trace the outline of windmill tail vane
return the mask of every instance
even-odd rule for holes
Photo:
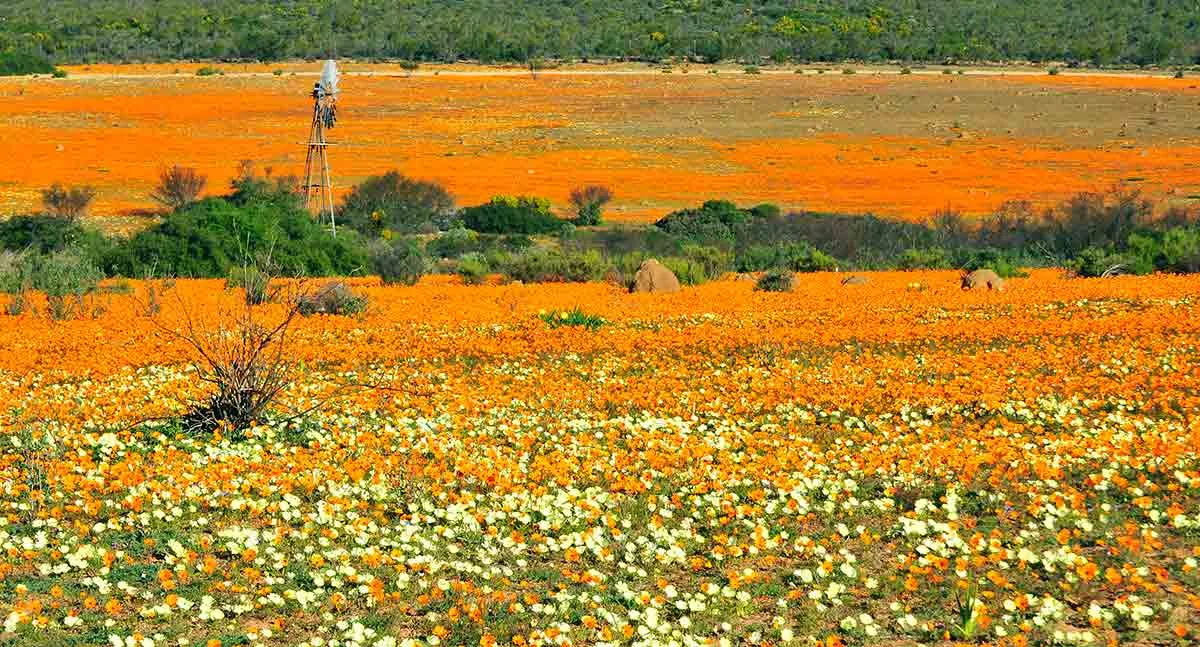
[[[326,131],[333,129],[337,122],[337,101],[339,74],[335,60],[329,60],[324,63],[320,79],[314,86],[311,94],[314,104],[302,190],[304,194],[306,206],[315,212],[320,221],[328,220],[332,232],[336,237],[336,228],[328,153],[329,143],[326,138]]]

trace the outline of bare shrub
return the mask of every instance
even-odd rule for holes
[[[95,196],[95,190],[89,186],[65,188],[60,183],[56,183],[42,192],[42,201],[45,211],[50,215],[73,221],[81,219],[86,213]]]
[[[293,367],[289,351],[291,325],[300,313],[298,294],[282,314],[271,315],[243,301],[241,307],[216,313],[217,321],[209,325],[198,323],[185,308],[185,324],[182,330],[160,327],[192,347],[198,356],[195,366],[198,379],[211,387],[212,391],[206,399],[192,404],[181,420],[181,427],[190,434],[208,434],[221,429],[243,431],[261,420],[271,406],[291,382]]]
[[[177,165],[163,170],[160,174],[159,184],[151,194],[152,199],[170,209],[180,209],[196,201],[206,185],[208,179],[193,168],[183,167]]]

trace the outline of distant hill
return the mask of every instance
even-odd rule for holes
[[[399,58],[438,61],[469,59],[485,62],[524,61],[536,58],[633,58],[653,60],[685,56],[704,61],[772,57],[778,60],[897,60],[910,61],[1049,60],[1112,65],[1193,64],[1200,58],[1200,3],[1174,0],[739,0],[4,0],[0,5],[0,53],[31,53],[58,63],[184,59],[279,59],[323,57],[335,47],[338,56]]]

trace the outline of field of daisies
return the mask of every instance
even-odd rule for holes
[[[196,353],[172,331],[208,326],[242,298],[215,280],[109,290],[81,320],[53,321],[34,312],[0,320],[0,645],[231,646],[572,645],[1188,645],[1200,636],[1200,283],[1186,276],[1076,280],[1042,270],[998,293],[962,292],[953,273],[880,273],[866,285],[842,287],[837,274],[804,276],[793,293],[759,293],[748,282],[720,281],[672,295],[629,295],[610,285],[464,285],[438,278],[408,288],[352,283],[370,304],[361,315],[297,317],[287,341],[288,386],[258,425],[195,434],[179,421],[209,387],[197,378]],[[286,306],[255,306],[266,320]]]

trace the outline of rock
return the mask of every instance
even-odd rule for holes
[[[973,289],[984,289],[1000,291],[1004,290],[1004,282],[994,271],[987,269],[980,269],[963,275],[961,285],[962,289],[966,290]]]
[[[754,274],[744,272],[736,274],[735,281],[742,282],[755,282],[757,279]]]
[[[868,278],[859,276],[854,275],[844,278],[841,282],[842,286],[864,285],[870,282]]]
[[[654,259],[648,259],[642,263],[636,275],[633,291],[639,293],[665,293],[678,292],[680,288],[679,281],[672,271]]]

